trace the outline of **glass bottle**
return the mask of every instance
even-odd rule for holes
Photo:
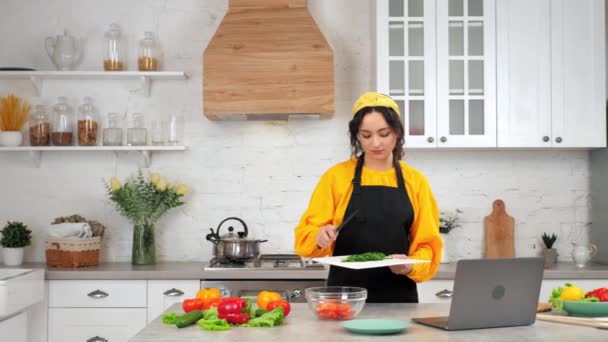
[[[145,146],[147,142],[147,131],[144,124],[144,119],[142,113],[132,113],[132,127],[128,128],[127,133],[127,144],[130,146]]]
[[[84,102],[79,108],[79,115],[77,123],[78,129],[78,144],[81,146],[93,146],[97,145],[97,140],[99,127],[98,122],[96,110],[93,104],[93,101],[91,97],[84,97]]]
[[[48,115],[46,113],[44,105],[38,105],[35,107],[35,111],[30,120],[29,132],[30,138],[30,146],[46,146],[50,145],[50,124]]]
[[[103,133],[103,146],[121,146],[122,144],[123,129],[119,125],[118,115],[115,113],[108,113],[108,128],[104,128]]]
[[[68,146],[72,145],[73,135],[73,128],[74,112],[72,107],[67,102],[67,98],[62,96],[58,98],[58,103],[53,106],[53,121],[51,138],[54,146]]]
[[[139,41],[138,68],[139,71],[159,71],[160,53],[160,49],[159,45],[154,36],[153,32],[144,32],[144,38]]]
[[[106,48],[103,65],[105,71],[122,71],[125,65],[123,53],[122,49],[121,30],[117,24],[114,23],[110,25],[109,29],[104,35],[106,42]]]

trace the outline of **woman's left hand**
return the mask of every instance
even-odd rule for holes
[[[412,264],[406,264],[402,265],[399,265],[389,266],[392,272],[396,274],[400,274],[404,275],[408,273],[412,270]],[[395,259],[408,259],[407,255],[401,254],[394,254],[389,256],[392,258]]]

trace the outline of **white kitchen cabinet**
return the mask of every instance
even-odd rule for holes
[[[20,342],[28,342],[27,316],[27,312],[23,312],[10,318],[0,321],[0,335],[3,341]]]
[[[431,280],[421,283],[417,284],[418,291],[419,303],[450,303],[453,292],[454,281],[447,279],[439,279],[435,280]]]
[[[200,280],[149,280],[147,290],[148,303],[147,308],[147,322],[150,322],[156,318],[170,306],[175,303],[181,302],[185,299],[194,298],[200,287]]]
[[[404,124],[407,147],[433,148],[438,147],[496,147],[495,96],[495,13],[495,0],[384,0],[376,2],[376,87],[379,92],[387,94],[394,98],[400,107]]]
[[[577,1],[571,0],[506,0],[497,2],[497,125],[498,147],[606,147],[604,20],[604,0]]]
[[[87,341],[94,342],[113,341],[126,341],[146,326],[147,304],[147,280],[50,280],[49,285],[48,342],[56,342]]]

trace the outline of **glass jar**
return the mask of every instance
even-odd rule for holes
[[[159,45],[152,32],[144,32],[144,38],[139,41],[138,68],[139,71],[159,71],[160,53],[160,49]]]
[[[78,128],[78,144],[81,146],[93,146],[97,145],[98,130],[99,128],[96,110],[93,104],[93,100],[89,97],[84,97],[84,102],[79,108],[79,115],[77,124]]]
[[[37,105],[30,121],[29,129],[30,143],[31,146],[46,146],[50,145],[50,124],[48,115],[46,113],[44,105]]]
[[[106,42],[105,54],[103,63],[105,71],[123,71],[125,66],[123,53],[122,49],[121,28],[116,24],[114,23],[110,25],[109,29],[104,35]]]
[[[119,125],[118,115],[115,113],[108,113],[108,128],[104,128],[103,133],[103,146],[122,146],[123,129]]]
[[[127,145],[132,146],[145,146],[147,142],[147,131],[144,124],[144,119],[142,113],[132,113],[132,125],[127,131]]]
[[[74,112],[72,107],[67,102],[67,98],[62,96],[58,98],[58,103],[53,106],[53,120],[51,138],[54,146],[68,146],[72,145],[73,137]]]

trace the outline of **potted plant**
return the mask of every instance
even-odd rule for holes
[[[23,140],[23,136],[21,130],[28,120],[31,107],[28,102],[14,95],[5,96],[0,98],[0,146],[18,146],[22,144]]]
[[[20,265],[23,261],[23,257],[24,247],[25,247],[31,244],[31,231],[21,222],[9,222],[4,227],[1,232],[3,237],[0,240],[0,244],[2,247],[4,263],[9,266],[15,266]]]
[[[460,216],[463,212],[459,209],[457,209],[453,212],[449,211],[444,212],[440,212],[439,225],[439,231],[442,235],[442,237],[444,244],[442,251],[441,263],[448,263],[449,261],[446,250],[446,246],[445,243],[446,239],[446,235],[450,233],[454,229],[460,226]]]
[[[554,266],[557,261],[558,254],[556,249],[552,248],[554,244],[558,237],[554,234],[550,235],[546,233],[542,233],[542,239],[544,244],[546,248],[542,251],[545,261],[545,268],[550,268]]]

